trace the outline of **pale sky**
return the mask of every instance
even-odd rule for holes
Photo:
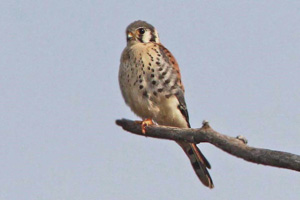
[[[157,28],[161,41],[175,56],[180,66],[186,91],[185,95],[192,127],[200,127],[203,120],[208,120],[215,130],[231,136],[244,135],[252,146],[300,154],[300,1],[263,0],[259,1],[143,1],[35,1],[31,0],[23,1],[2,0],[0,10],[0,200],[65,200],[104,200],[203,199],[207,200],[224,199],[297,199],[300,195],[300,172],[253,164],[234,157],[209,144],[199,144],[200,148],[212,165],[210,172],[215,185],[212,191],[200,183],[183,151],[174,142],[131,135],[115,125],[115,120],[122,118],[139,120],[124,103],[118,86],[118,74],[120,55],[126,44],[125,31],[128,24],[138,19],[145,20]]]

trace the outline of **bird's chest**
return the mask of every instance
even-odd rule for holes
[[[154,47],[142,48],[140,47],[131,49],[128,59],[126,63],[123,67],[123,71],[121,75],[123,80],[121,84],[121,88],[125,99],[127,103],[135,113],[142,117],[154,117],[151,115],[156,115],[160,110],[160,105],[168,98],[175,93],[175,89],[177,88],[176,81],[176,75],[171,65],[166,62],[159,50]]]
[[[132,57],[130,66],[130,70],[131,84],[133,86],[133,90],[135,90],[146,99],[147,99],[153,102],[159,102],[163,98],[167,96],[165,95],[171,94],[171,87],[175,88],[176,82],[176,75],[171,65],[168,64],[163,58],[159,51],[155,48],[149,48],[138,51],[132,51]]]

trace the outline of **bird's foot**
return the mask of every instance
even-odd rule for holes
[[[154,124],[152,120],[153,119],[147,118],[149,119],[146,119],[142,121],[135,121],[136,123],[141,124],[142,132],[144,134],[146,134],[146,126],[153,125]]]

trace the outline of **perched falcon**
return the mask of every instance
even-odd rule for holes
[[[169,50],[162,45],[159,38],[157,30],[150,24],[144,21],[135,21],[128,26],[126,30],[127,45],[122,54],[120,63],[119,74],[119,82],[123,97],[126,103],[136,115],[140,116],[143,120],[142,125],[145,126],[155,120],[156,124],[183,128],[190,128],[188,112],[184,96],[184,88],[181,79],[179,67],[176,60]],[[203,184],[210,188],[214,187],[213,182],[207,170],[211,165],[194,143],[177,142],[185,152],[189,159],[195,172]]]

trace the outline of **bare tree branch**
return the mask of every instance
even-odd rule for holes
[[[125,130],[138,135],[152,137],[161,139],[165,139],[177,141],[183,141],[193,143],[207,142],[212,144],[217,147],[230,154],[243,159],[247,161],[255,163],[298,171],[300,171],[300,156],[290,153],[272,150],[259,148],[250,147],[244,143],[239,139],[227,136],[219,133],[213,130],[208,124],[209,123],[204,123],[202,128],[198,129],[183,129],[163,126],[153,125],[146,127],[146,134],[142,134],[141,125],[133,121],[125,119],[116,120],[116,124],[120,126]]]

